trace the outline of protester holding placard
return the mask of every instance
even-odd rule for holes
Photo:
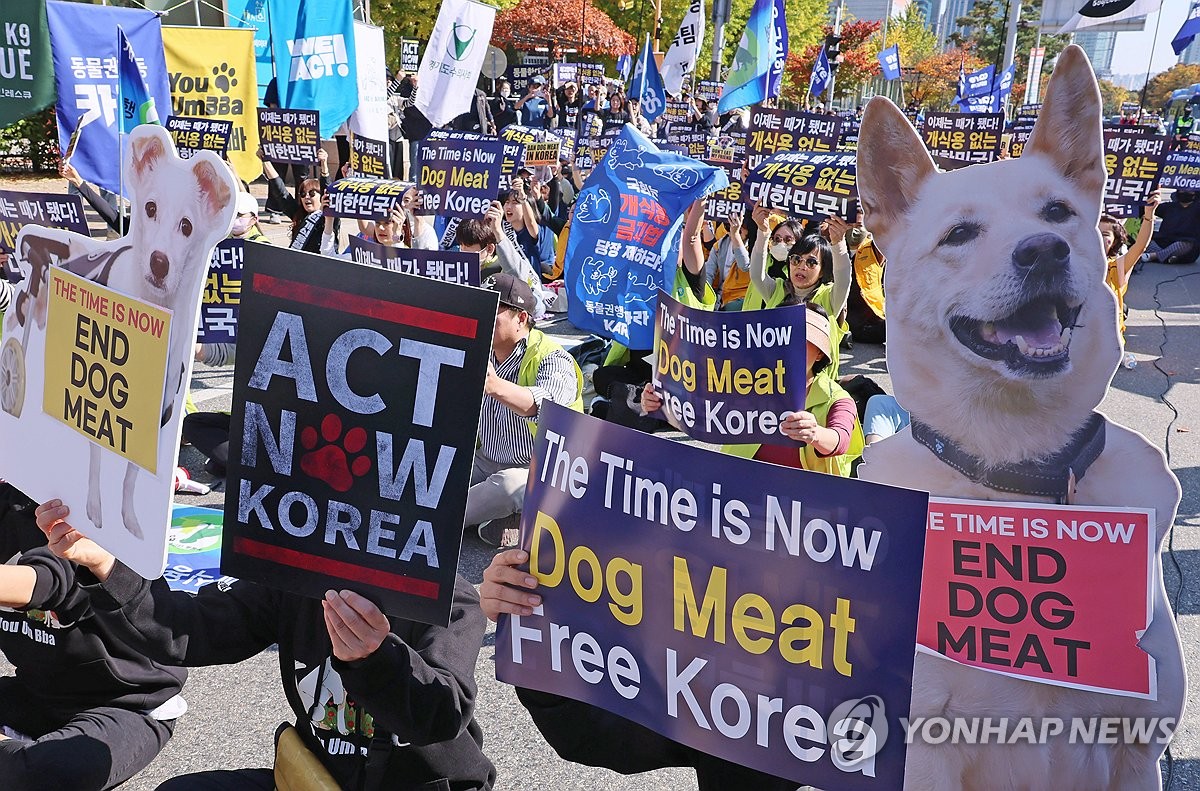
[[[516,187],[500,191],[498,198],[502,205],[506,222],[514,231],[516,244],[544,280],[553,273],[555,261],[555,237],[551,230],[530,219],[533,212],[532,207],[526,199],[523,189]]]
[[[1157,206],[1155,212],[1162,220],[1155,240],[1149,244],[1147,251],[1140,256],[1142,261],[1161,262],[1171,264],[1193,262],[1200,251],[1200,204],[1196,200],[1196,191],[1188,189],[1177,189],[1172,195],[1171,201]]]
[[[733,210],[726,218],[727,232],[713,245],[705,264],[705,281],[712,285],[718,296],[720,310],[732,311],[741,309],[750,284],[748,243],[753,247],[757,239],[751,240],[751,232],[758,229],[743,222],[743,212]]]
[[[534,76],[529,82],[526,95],[515,104],[514,109],[520,112],[523,125],[535,129],[543,129],[549,127],[556,115],[552,100],[547,92],[545,78],[539,74]]]
[[[1108,266],[1106,280],[1117,296],[1117,318],[1123,348],[1126,328],[1124,299],[1128,286],[1129,276],[1140,257],[1150,243],[1154,230],[1154,212],[1160,201],[1159,191],[1155,190],[1149,196],[1137,236],[1131,244],[1123,223],[1118,219],[1107,214],[1101,215],[1099,226]],[[1123,352],[1123,362],[1128,368],[1135,358],[1128,352]]]
[[[297,197],[291,197],[284,182],[270,161],[263,159],[263,172],[268,181],[268,202],[280,206],[291,219],[292,224],[290,238],[290,248],[316,253],[320,251],[322,222],[322,199],[329,182],[328,157],[323,148],[317,154],[319,178],[302,178],[297,187]]]
[[[59,167],[59,175],[68,181],[88,203],[112,231],[123,235],[129,228],[129,208],[117,209],[113,204],[104,199],[94,186],[84,180],[68,160],[63,160]]]

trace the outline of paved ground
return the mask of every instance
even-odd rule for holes
[[[1133,278],[1129,296],[1128,346],[1140,360],[1135,370],[1119,369],[1102,408],[1109,415],[1143,433],[1153,443],[1170,451],[1171,465],[1183,484],[1184,494],[1169,555],[1164,556],[1166,582],[1177,609],[1192,678],[1200,677],[1200,593],[1196,585],[1200,572],[1200,265],[1173,267],[1151,265]],[[185,692],[191,706],[170,744],[147,770],[123,787],[132,791],[149,791],[166,778],[192,770],[269,765],[273,728],[289,716],[281,690],[276,655],[271,651],[235,666],[195,670]],[[494,630],[490,629],[476,671],[479,693],[478,716],[485,734],[485,749],[499,769],[499,789],[610,789],[614,791],[695,788],[694,775],[676,769],[627,778],[606,771],[563,763],[542,741],[510,688],[495,681],[493,662]],[[1200,723],[1186,717],[1173,745],[1174,765],[1169,790],[1200,789]],[[228,408],[232,383],[231,371],[197,367],[192,389],[203,409]],[[890,391],[882,347],[857,345],[843,364],[846,372],[868,373]],[[476,540],[466,539],[460,571],[477,585],[491,553]],[[187,447],[180,456],[198,480],[211,480],[202,473],[203,458]],[[180,497],[180,503],[221,507],[222,491],[205,497]],[[1189,708],[1196,711],[1197,685],[1193,684]],[[282,234],[284,226],[267,226],[271,235]],[[12,670],[0,660],[0,674]],[[33,189],[28,184],[8,188]],[[561,325],[549,331],[563,333]]]

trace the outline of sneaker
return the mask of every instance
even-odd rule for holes
[[[1156,259],[1152,257],[1152,253],[1145,252],[1140,255],[1138,259],[1139,263],[1156,262]]]
[[[283,224],[283,217],[280,213],[274,212],[270,212],[267,216],[265,222],[272,224]]]
[[[484,544],[494,547],[515,547],[518,542],[521,515],[520,512],[482,523],[477,529],[478,536]]]

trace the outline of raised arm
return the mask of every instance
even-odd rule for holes
[[[758,228],[758,236],[749,258],[749,272],[751,280],[751,286],[764,301],[768,299],[774,290],[775,285],[772,278],[767,274],[767,252],[771,231],[767,220],[769,216],[769,210],[757,203],[752,213],[752,218]]]
[[[704,223],[705,213],[704,201],[702,199],[695,202],[689,207],[685,221],[680,251],[682,264],[691,275],[698,276],[703,273],[705,262],[702,240],[702,227]]]
[[[832,314],[830,320],[835,322],[837,314],[845,307],[849,292],[852,275],[852,267],[845,240],[846,231],[852,226],[840,217],[832,216],[824,223],[833,252],[833,287],[831,295]]]
[[[1118,281],[1121,288],[1127,284],[1129,275],[1139,258],[1145,251],[1153,236],[1155,212],[1161,200],[1160,192],[1156,189],[1148,197],[1138,233],[1126,254],[1118,259]]]

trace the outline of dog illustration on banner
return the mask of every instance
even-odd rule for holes
[[[6,394],[0,419],[18,418],[16,426],[0,422],[0,437],[38,437],[39,427],[55,422],[41,411],[43,378],[25,373],[44,346],[50,268],[56,266],[122,293],[172,312],[162,401],[156,475],[90,441],[85,480],[72,480],[70,465],[75,456],[68,447],[57,463],[68,473],[55,480],[48,458],[35,473],[0,468],[0,472],[37,499],[60,497],[71,507],[74,524],[122,557],[121,541],[104,529],[114,514],[104,503],[119,494],[121,524],[129,536],[141,542],[151,510],[144,504],[152,495],[163,502],[153,510],[156,555],[160,538],[164,560],[171,488],[182,408],[193,354],[199,297],[214,245],[227,235],[233,219],[237,183],[229,168],[215,154],[204,152],[182,161],[168,132],[158,125],[139,125],[125,143],[125,178],[132,198],[128,234],[119,240],[103,241],[51,228],[25,226],[18,237],[18,250],[24,251],[26,277],[17,300],[29,308],[12,313],[7,323],[2,380]],[[154,477],[159,489],[149,486],[144,497],[138,497],[139,479],[147,484]],[[86,505],[81,509],[71,498],[86,490]],[[148,562],[135,568],[144,575],[152,569]],[[37,451],[29,449],[38,467]],[[97,530],[89,530],[84,515]]]
[[[1173,524],[1181,490],[1162,453],[1142,436],[1096,412],[1120,359],[1114,294],[1105,283],[1106,263],[1097,227],[1106,178],[1097,83],[1083,50],[1071,45],[1060,57],[1035,127],[1021,158],[939,173],[910,123],[883,97],[869,102],[858,146],[858,186],[868,228],[887,257],[888,357],[897,399],[911,413],[912,427],[869,448],[859,472],[864,479],[926,490],[939,497],[1155,508],[1158,548]],[[972,668],[921,651],[916,657],[911,717],[1071,718],[1076,717],[1172,718],[1178,723],[1186,696],[1186,677],[1179,640],[1156,556],[1153,620],[1138,644],[1155,660],[1158,699],[1148,700],[1046,685]],[[914,791],[1053,789],[1132,791],[1159,789],[1162,743],[1084,744],[1065,737],[1042,744],[930,744],[916,738],[909,748],[904,788]]]

